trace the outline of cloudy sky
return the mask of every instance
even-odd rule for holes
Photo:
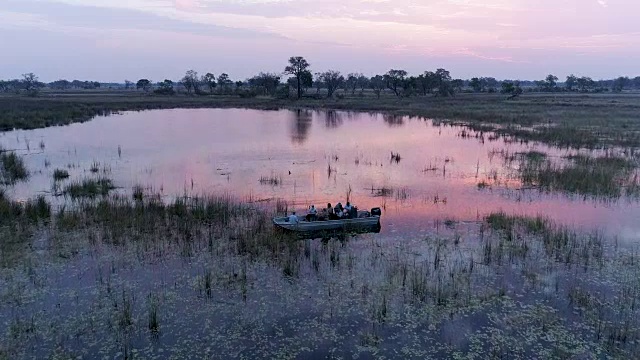
[[[440,67],[448,68],[454,77],[493,76],[502,79],[538,79],[549,73],[563,77],[571,73],[599,78],[610,78],[621,75],[640,76],[640,24],[636,21],[640,10],[640,0],[113,0],[0,0],[0,78],[12,78],[26,72],[35,72],[44,81],[66,78],[93,79],[101,81],[121,81],[146,77],[153,80],[178,79],[190,68],[200,72],[229,73],[233,79],[243,79],[260,71],[281,72],[289,56],[304,55],[312,65],[312,71],[335,69],[345,72],[382,73],[391,68],[403,68],[414,74]]]

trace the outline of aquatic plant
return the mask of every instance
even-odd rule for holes
[[[13,151],[5,151],[0,148],[0,180],[5,184],[14,184],[19,181],[24,181],[29,177],[29,173],[25,165],[24,160]]]
[[[65,186],[63,193],[73,199],[86,198],[94,198],[98,196],[106,196],[111,190],[115,189],[115,187],[110,179],[106,178],[90,179],[92,178],[86,178],[79,181],[73,182]]]
[[[66,179],[70,176],[68,171],[63,169],[55,169],[53,173],[53,177],[54,181],[58,181]]]

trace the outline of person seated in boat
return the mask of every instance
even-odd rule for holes
[[[295,211],[293,211],[291,215],[288,218],[288,222],[292,224],[298,224],[299,222],[299,220],[297,216]]]
[[[338,217],[337,217],[333,207],[331,203],[328,203],[327,207],[325,210],[327,214],[327,219],[330,220],[337,220]]]
[[[353,208],[350,202],[348,201],[347,201],[345,206],[344,209],[345,216],[343,217],[350,218],[352,217],[352,210]]]
[[[339,217],[340,217],[344,209],[341,203],[340,202],[335,206],[334,210],[335,214]]]
[[[317,211],[314,205],[311,205],[306,216],[306,220],[310,222],[312,221],[316,221],[317,219]]]

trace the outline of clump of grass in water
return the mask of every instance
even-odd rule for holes
[[[272,175],[270,176],[264,176],[260,177],[259,182],[264,185],[266,184],[268,185],[277,186],[281,184],[282,182],[282,178],[278,176]]]
[[[69,178],[69,176],[70,176],[68,171],[63,169],[55,169],[53,175],[53,179],[56,181],[60,181]]]
[[[91,166],[90,168],[90,172],[94,173],[98,173],[100,169],[100,165],[99,163],[94,161]]]
[[[518,169],[518,174],[523,184],[538,188],[543,191],[564,191],[568,193],[588,196],[599,199],[617,199],[625,194],[631,196],[638,187],[638,178],[633,176],[635,165],[632,161],[625,158],[613,156],[599,157],[592,157],[581,155],[567,157],[569,164],[555,164],[548,160],[537,159],[533,160],[526,158],[522,160]]]
[[[18,224],[22,219],[36,223],[39,219],[46,220],[50,218],[51,214],[51,206],[43,195],[38,196],[36,199],[32,199],[22,203],[11,200],[6,195],[3,189],[0,189],[0,224],[6,223],[14,225]]]
[[[400,154],[398,153],[391,152],[391,162],[394,162],[398,163],[400,162],[402,158]]]
[[[508,247],[503,243],[499,243],[497,249],[501,252],[505,249],[516,255],[525,256],[529,248],[526,239],[518,238],[520,232],[532,235],[541,240],[548,255],[557,261],[569,264],[582,263],[586,265],[592,262],[602,263],[604,250],[602,234],[596,233],[586,236],[582,236],[566,227],[556,225],[548,219],[542,217],[510,216],[503,212],[493,213],[486,217],[487,223],[494,229],[503,233],[503,239],[510,243]],[[493,251],[496,247],[489,242],[485,242],[485,262],[490,263],[493,256]]]
[[[156,294],[150,293],[148,296],[148,328],[153,334],[157,334],[159,331],[159,318],[158,314],[159,308],[159,298]]]
[[[72,183],[66,186],[63,193],[73,199],[84,198],[94,198],[98,196],[106,196],[109,192],[115,188],[110,179],[106,178],[100,178],[98,179],[85,179],[79,182]]]
[[[142,201],[144,198],[144,190],[142,186],[140,185],[135,185],[132,190],[132,196],[134,200],[138,201]]]
[[[14,184],[19,181],[23,181],[29,178],[29,173],[24,163],[24,160],[14,152],[6,152],[0,149],[0,173],[2,182],[6,184]]]

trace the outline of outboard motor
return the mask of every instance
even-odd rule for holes
[[[382,212],[380,208],[378,207],[374,208],[372,208],[371,211],[371,215],[374,216],[381,216]]]

